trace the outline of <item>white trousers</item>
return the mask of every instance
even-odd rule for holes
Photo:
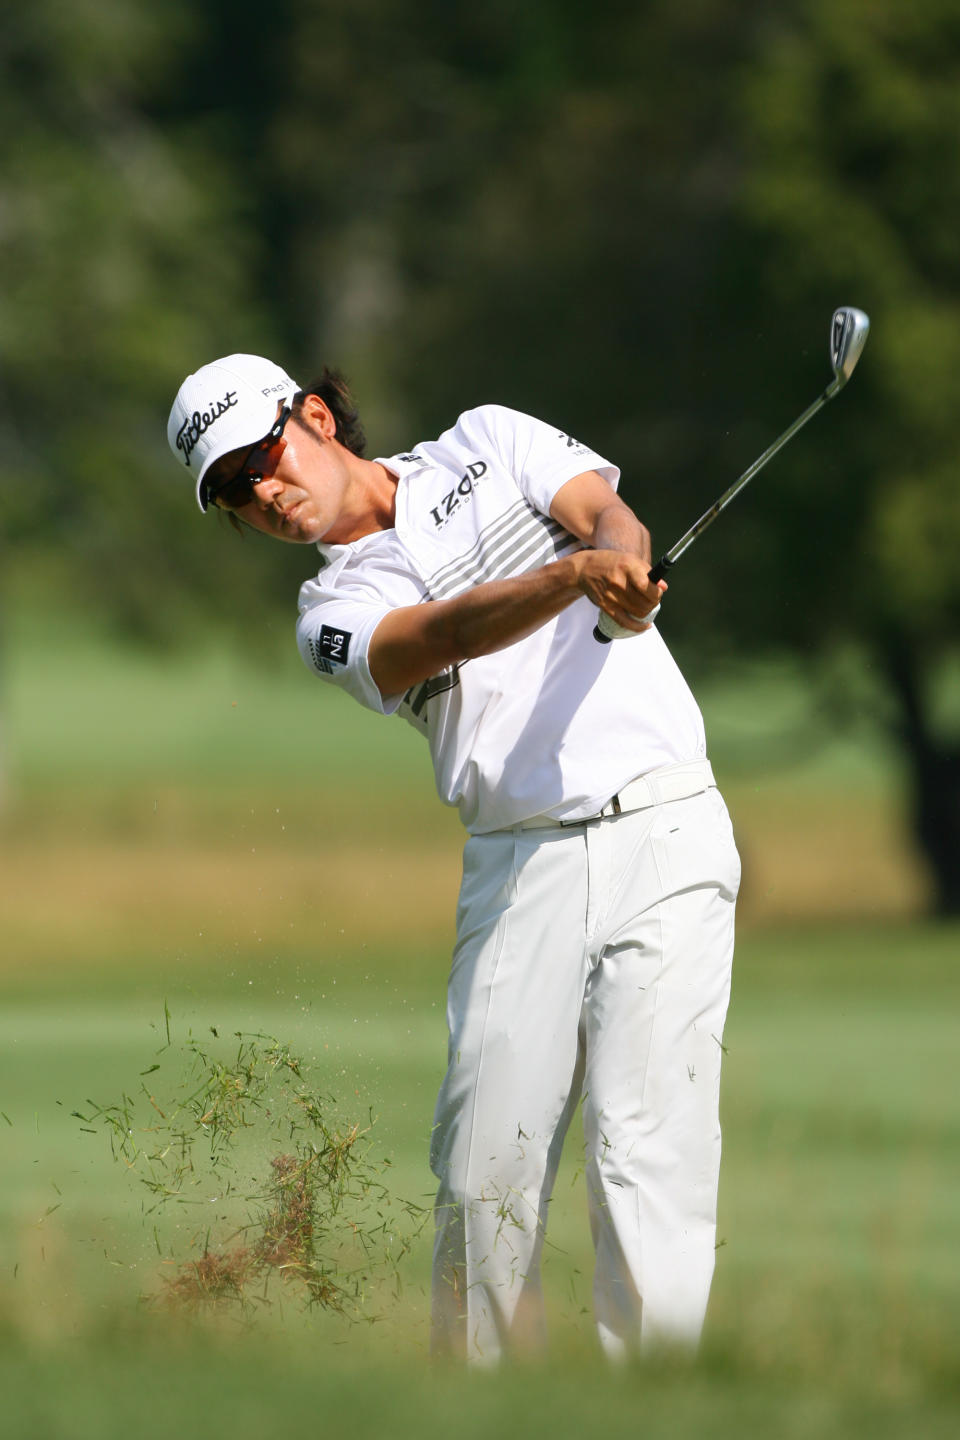
[[[433,1347],[482,1363],[495,1361],[505,1349],[538,1349],[545,1338],[539,1268],[551,1191],[571,1113],[583,1098],[588,1203],[596,1258],[594,1296],[599,1338],[610,1356],[627,1354],[658,1340],[695,1344],[701,1331],[713,1272],[720,1140],[718,1109],[723,1030],[729,995],[739,862],[725,805],[713,787],[700,795],[565,829],[503,831],[470,838],[466,846],[448,1003],[449,1061],[437,1104],[430,1161],[438,1182],[433,1289]]]

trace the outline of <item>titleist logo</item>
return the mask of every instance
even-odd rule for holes
[[[196,411],[185,419],[177,434],[176,446],[184,452],[185,463],[189,468],[191,454],[199,440],[206,430],[229,409],[238,403],[236,392],[228,391],[223,398],[210,403],[209,408],[203,411]]]

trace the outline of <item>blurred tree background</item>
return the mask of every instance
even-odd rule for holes
[[[957,713],[960,494],[954,475],[960,441],[960,262],[955,235],[960,193],[960,10],[946,0],[786,0],[780,5],[593,3],[358,0],[351,6],[279,0],[267,11],[244,0],[144,7],[135,0],[38,0],[8,16],[0,52],[0,249],[6,602],[71,623],[102,622],[139,643],[187,645],[216,626],[241,626],[247,646],[273,647],[311,555],[236,537],[213,517],[202,521],[165,448],[165,414],[184,374],[217,355],[240,349],[270,354],[304,382],[328,360],[352,376],[375,455],[408,447],[488,399],[530,411],[588,439],[624,468],[624,490],[665,548],[826,384],[828,320],[836,304],[856,304],[872,315],[874,335],[850,391],[793,444],[675,575],[669,640],[697,670],[791,650],[840,716],[865,706],[897,739],[910,766],[916,833],[931,868],[938,910],[960,914],[960,717]]]

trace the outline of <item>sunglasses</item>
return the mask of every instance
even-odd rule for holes
[[[248,451],[235,474],[218,485],[205,488],[205,498],[207,506],[212,504],[226,510],[240,510],[254,499],[254,488],[263,478],[263,470],[257,468],[257,462],[266,455],[281,437],[292,412],[291,405],[284,405],[274,425],[264,438],[256,442]]]

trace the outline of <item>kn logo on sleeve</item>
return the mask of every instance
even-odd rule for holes
[[[344,665],[348,663],[349,648],[352,632],[339,628],[323,625],[320,630],[317,646],[318,653],[321,658],[336,664]]]

